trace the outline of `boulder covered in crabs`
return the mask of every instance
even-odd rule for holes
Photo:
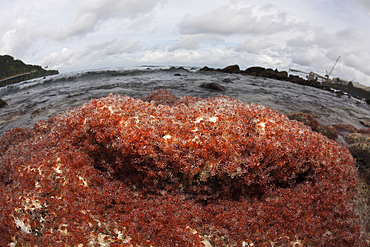
[[[158,90],[142,100],[120,95],[113,95],[88,102],[81,106],[36,124],[32,129],[15,128],[5,134],[0,141],[0,242],[2,246],[226,246],[357,246],[363,243],[360,223],[354,212],[352,199],[355,193],[357,178],[354,160],[348,150],[302,124],[259,104],[250,104],[225,96],[203,99],[186,96],[179,99],[167,90]]]

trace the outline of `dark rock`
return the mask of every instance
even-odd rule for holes
[[[338,133],[335,127],[334,126],[326,125],[328,126],[323,125],[316,119],[310,114],[304,113],[294,113],[289,115],[288,116],[289,119],[294,120],[301,122],[306,125],[311,127],[312,130],[322,134],[330,139],[335,140],[338,138]]]
[[[215,69],[207,67],[208,66],[205,66],[199,70],[202,71],[211,72],[215,71]]]
[[[247,74],[257,76],[266,70],[265,68],[261,67],[251,67],[245,70],[246,75]]]
[[[226,89],[225,87],[217,83],[213,82],[214,83],[204,83],[200,85],[200,87],[209,89],[221,91],[225,91]]]
[[[4,100],[0,99],[0,108],[5,107],[7,105],[8,105]]]
[[[258,76],[267,78],[278,79],[277,73],[274,70],[270,69],[266,69],[266,70],[258,75]]]
[[[332,140],[336,140],[338,137],[338,133],[334,127],[329,125],[319,125],[316,131],[327,137]]]
[[[174,95],[171,91],[165,89],[161,89],[159,90],[153,91],[145,97],[141,98],[142,101],[151,102],[152,102],[156,105],[167,105],[171,106],[177,103],[179,99],[179,98]]]
[[[233,83],[233,81],[227,78],[226,78],[222,80],[222,82],[227,83]]]
[[[299,113],[295,113],[288,115],[288,118],[291,120],[295,120],[301,122],[306,125],[311,127],[312,130],[317,131],[319,126],[321,125],[317,119],[316,119],[310,114],[298,112]]]
[[[240,69],[238,65],[232,65],[228,66],[221,70],[222,72],[231,73],[240,73]]]
[[[282,79],[287,79],[288,77],[288,72],[286,71],[281,71],[276,73],[279,78]]]
[[[370,119],[360,119],[359,122],[365,126],[368,127],[370,127]]]
[[[353,126],[349,124],[335,124],[333,125],[332,125],[340,135],[345,135],[356,132],[359,130]]]
[[[360,142],[348,146],[348,148],[353,156],[356,160],[357,165],[360,167],[370,168],[370,143]]]
[[[174,76],[181,76],[181,74],[179,73],[175,73]]]
[[[370,98],[368,99],[366,99],[365,102],[370,105]]]
[[[351,133],[353,134],[349,134],[345,136],[344,137],[345,141],[349,144],[353,144],[361,142],[369,142],[370,144],[370,135],[358,133]]]

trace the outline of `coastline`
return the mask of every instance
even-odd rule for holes
[[[279,71],[276,69],[274,70],[270,68],[267,69],[260,66],[250,67],[245,70],[240,70],[239,65],[231,65],[222,69],[218,68],[219,69],[210,68],[206,66],[199,70],[204,71],[210,72],[215,71],[227,73],[234,73],[253,76],[268,78],[296,83],[302,85],[309,86],[333,92],[336,92],[333,89],[339,90],[344,93],[347,93],[352,96],[361,99],[365,100],[370,105],[370,88],[355,82],[353,83],[335,83],[330,81],[320,82],[316,80],[310,80],[302,78],[296,75],[290,74],[286,71]]]

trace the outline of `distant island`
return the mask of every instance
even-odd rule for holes
[[[0,55],[0,87],[19,82],[25,80],[46,76],[57,74],[59,74],[58,70],[47,70],[38,65],[29,65],[20,60],[16,59],[9,55]]]

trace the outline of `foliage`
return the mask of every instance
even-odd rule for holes
[[[33,71],[32,76],[33,78],[38,77],[55,74],[58,74],[58,71],[54,70],[46,70],[41,67],[42,66],[36,65],[27,65],[23,62],[20,60],[15,60],[12,56],[6,55],[2,55],[4,56],[0,56],[0,78],[3,78],[17,74],[19,74]]]

